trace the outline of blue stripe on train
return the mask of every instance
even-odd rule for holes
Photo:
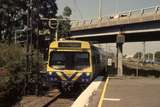
[[[90,74],[88,77],[86,73],[82,73],[80,77],[78,79],[79,82],[90,82]]]
[[[88,77],[86,73],[82,73],[81,76],[75,81],[84,82],[90,82],[90,74]],[[62,81],[61,77],[56,74],[58,73],[54,72],[50,75],[51,74],[48,75],[50,80],[53,81]],[[68,81],[72,81],[72,79],[79,73],[77,72],[73,73],[72,76],[68,77],[64,72],[59,72],[61,73],[62,73],[62,74],[66,79]]]
[[[60,80],[58,81],[62,80],[57,74],[56,72],[51,73],[53,74],[48,74],[49,79],[52,81],[57,81]]]
[[[61,72],[62,74],[66,79],[66,80],[71,81],[72,81],[72,79],[79,73],[76,72],[72,74],[73,75],[69,77],[63,72]]]

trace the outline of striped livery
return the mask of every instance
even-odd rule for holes
[[[85,83],[90,82],[90,75],[91,77],[90,73],[86,73],[76,72],[71,74],[73,75],[68,75],[67,73],[61,72],[54,72],[53,74],[49,75],[48,75],[50,79],[50,81],[56,82],[65,81],[75,81],[81,83],[85,82],[83,83],[87,82]]]

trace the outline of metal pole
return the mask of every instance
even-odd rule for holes
[[[118,14],[119,11],[117,10],[119,9],[118,2],[119,4],[118,0],[115,0],[115,14]]]
[[[136,74],[137,78],[138,77],[139,67],[139,61],[140,57],[139,59],[139,53],[138,53],[137,65]]]
[[[17,36],[16,38],[17,34],[17,31],[15,31],[15,36],[14,34],[15,38],[15,45],[17,42]]]
[[[57,27],[55,36],[55,40],[58,41],[58,35],[59,25],[59,21],[57,19],[57,26],[55,27]]]
[[[24,90],[24,95],[26,95],[27,84],[28,80],[28,76],[27,75],[29,74],[27,74],[29,71],[29,53],[28,55],[29,51],[29,31],[27,31],[27,35],[26,46],[26,66],[25,77]],[[29,29],[29,7],[28,9],[27,22],[27,26]]]
[[[143,64],[145,61],[145,40],[143,43]]]
[[[36,68],[37,72],[36,83],[36,87],[35,92],[37,96],[39,93],[39,75],[40,77],[39,73],[40,69],[39,68],[39,37],[38,39],[39,35],[39,27],[38,29],[38,33],[36,37],[37,37],[36,43],[37,47],[37,67]]]
[[[98,18],[101,19],[102,15],[102,0],[99,0],[99,5],[98,9],[99,7]]]
[[[153,53],[153,63],[155,63],[155,53]]]
[[[26,66],[25,79],[24,92],[24,96],[27,92],[26,93],[27,89],[27,86],[29,78],[29,72],[31,71],[30,58],[30,48],[31,48],[30,44],[31,46],[30,42],[32,42],[32,35],[31,31],[32,25],[32,18],[31,14],[32,6],[32,0],[29,0],[28,2],[29,6],[28,7],[27,22],[27,29],[28,27],[27,34],[26,49]]]

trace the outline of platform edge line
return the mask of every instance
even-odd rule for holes
[[[101,95],[100,100],[97,107],[102,107],[103,99],[104,99],[104,95],[106,91],[107,86],[109,81],[109,77],[108,77],[105,82],[103,90]]]

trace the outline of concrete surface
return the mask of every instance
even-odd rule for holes
[[[121,79],[110,79],[107,87],[106,90],[105,96],[103,100],[103,106],[101,107],[160,107],[160,79],[150,78],[137,78],[139,79],[133,78],[135,79],[128,78],[125,78]]]

